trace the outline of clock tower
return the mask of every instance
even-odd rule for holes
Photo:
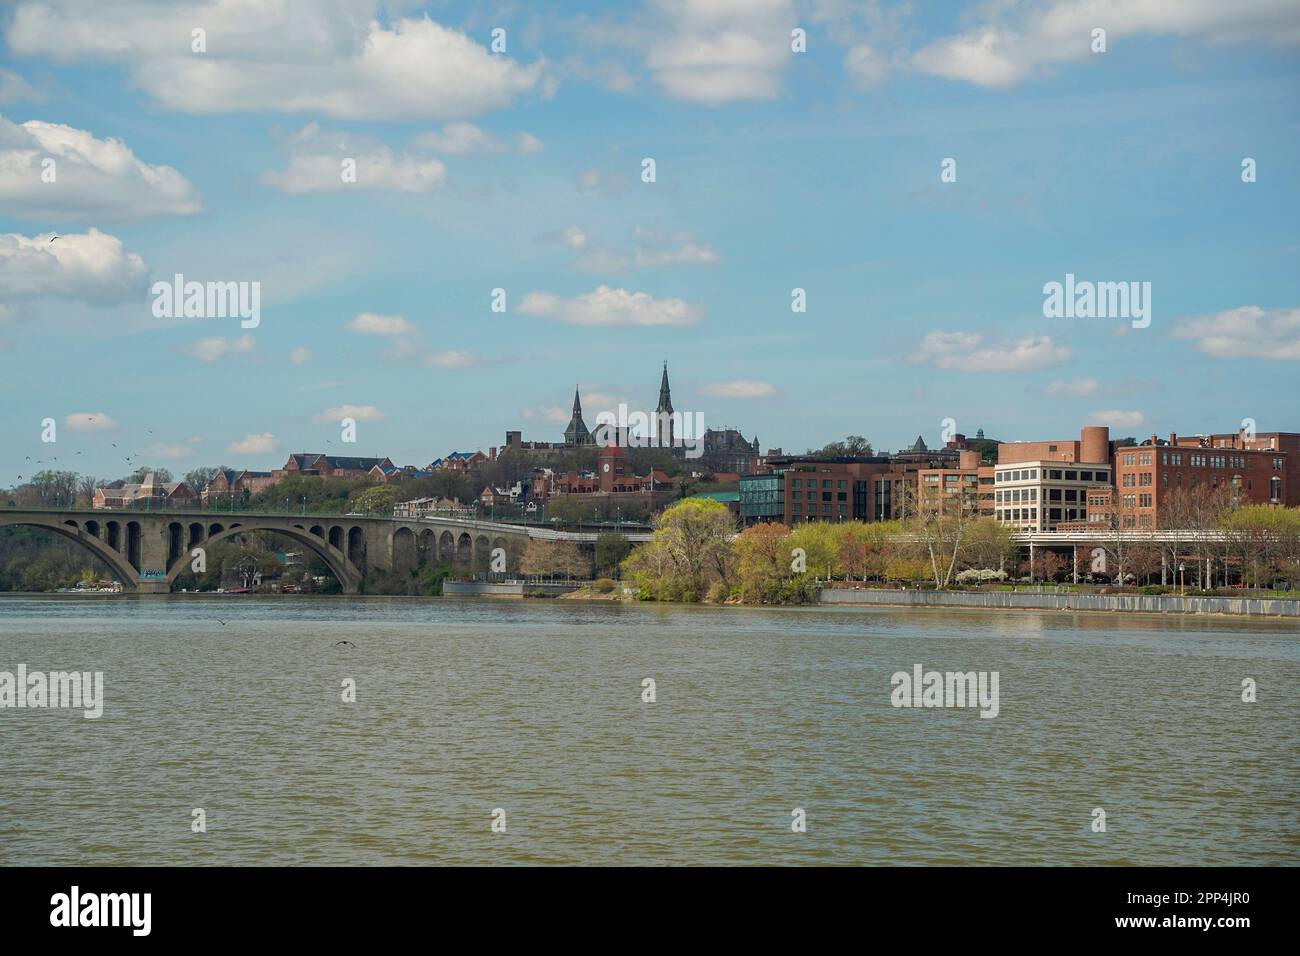
[[[621,444],[602,445],[598,454],[597,469],[600,490],[607,493],[612,492],[616,487],[625,485],[627,474],[627,449]]]

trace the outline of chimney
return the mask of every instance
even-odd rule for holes
[[[497,446],[491,446],[489,450],[489,460],[494,461],[497,456]]]
[[[959,452],[959,468],[963,470],[977,470],[980,464],[980,453],[976,451],[968,451],[964,450]]]

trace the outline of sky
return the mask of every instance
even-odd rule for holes
[[[642,3],[380,3],[369,0],[45,0],[0,6],[0,485],[52,466],[114,479],[145,463],[180,473],[205,464],[270,470],[295,451],[382,456],[418,466],[452,451],[500,446],[509,428],[536,440],[560,440],[577,385],[589,427],[600,411],[654,409],[666,360],[676,408],[791,453],[860,434],[881,450],[942,441],[945,428],[1011,441],[1075,437],[1083,424],[1109,424],[1115,436],[1234,431],[1248,418],[1262,431],[1300,431],[1300,10],[1298,0],[1057,0],[950,3],[765,0],[648,0]],[[1150,296],[1147,318],[1045,315],[1046,285],[1134,282]],[[240,283],[260,296],[256,327],[236,316],[189,316],[162,301],[156,285],[180,274],[193,283]],[[356,420],[356,443],[343,442],[342,419]]]

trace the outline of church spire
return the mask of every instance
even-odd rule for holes
[[[660,388],[657,412],[666,412],[671,413],[673,410],[671,401],[670,388],[668,377],[666,359],[663,365],[663,369]]]
[[[578,388],[575,384],[575,393],[572,418],[564,433],[566,445],[571,446],[592,444],[593,439],[587,427],[583,421]]]

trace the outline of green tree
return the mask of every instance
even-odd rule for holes
[[[596,574],[601,575],[615,576],[623,560],[627,557],[631,550],[631,545],[626,536],[616,532],[604,532],[598,536],[595,545],[595,556]]]

